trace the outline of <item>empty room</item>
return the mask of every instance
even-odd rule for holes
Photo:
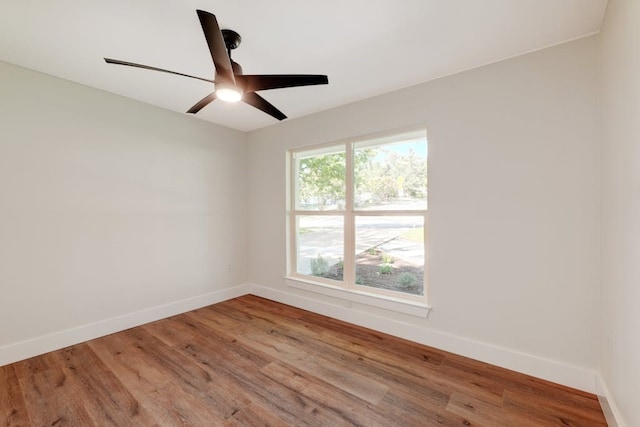
[[[317,2],[238,0],[44,1],[2,2],[0,17],[0,426],[57,426],[299,426],[640,426],[640,3],[636,0],[354,0]]]

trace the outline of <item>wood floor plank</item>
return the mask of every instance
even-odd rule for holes
[[[396,347],[394,340],[387,340],[388,345],[394,344],[398,351],[388,352],[388,346],[371,346],[369,341],[359,341],[352,336],[343,334],[341,330],[345,329],[352,333],[355,328],[371,333],[371,331],[331,319],[336,324],[336,328],[328,330],[322,326],[310,327],[308,322],[311,317],[326,318],[322,316],[280,304],[274,305],[264,305],[261,298],[250,296],[246,298],[231,300],[226,306],[211,306],[209,310],[228,315],[235,315],[237,320],[244,322],[251,321],[253,325],[258,325],[273,338],[277,335],[293,346],[301,346],[306,349],[311,349],[331,359],[335,364],[337,360],[348,365],[346,369],[383,379],[387,383],[400,382],[422,397],[441,401],[445,405],[452,391],[464,391],[488,402],[501,402],[504,388],[499,384],[482,381],[478,379],[467,384],[449,380],[438,372],[441,363],[446,353],[421,345],[401,340]],[[292,322],[277,322],[283,316],[295,320]],[[297,321],[304,316],[305,322]]]
[[[285,427],[291,425],[274,414],[269,412],[265,412],[261,406],[251,403],[250,403],[240,411],[239,411],[234,414],[221,425],[223,427],[235,427],[258,426]]]
[[[232,308],[241,313],[253,314],[255,318],[262,318],[279,326],[294,328],[304,336],[312,337],[314,341],[319,341],[331,346],[350,351],[360,356],[388,364],[394,368],[406,370],[413,375],[421,375],[430,368],[437,369],[444,358],[444,352],[404,340],[393,337],[381,335],[371,330],[285,305],[264,304],[264,300],[254,296],[230,301],[228,306],[212,306],[211,309],[219,311]],[[385,351],[389,347],[395,348],[394,352]],[[293,320],[289,322],[282,322],[282,318]]]
[[[0,366],[0,425],[8,427],[30,425],[27,410],[15,370],[14,364],[5,366]]]
[[[253,413],[258,411],[268,418],[274,416],[290,425],[299,423],[299,420],[306,420],[314,408],[315,404],[259,374],[259,368],[264,365],[262,356],[248,350],[231,335],[227,335],[224,331],[210,328],[191,316],[180,316],[166,320],[178,334],[169,334],[175,338],[162,335],[166,328],[156,328],[152,325],[148,325],[150,330],[157,334],[159,339],[173,340],[175,349],[211,373],[219,387],[224,390],[229,399],[246,399],[245,405],[237,405],[231,417],[235,420],[251,418]],[[200,335],[191,337],[188,341],[182,342],[177,338],[182,330],[188,332],[195,330],[200,331]],[[248,425],[258,425],[258,419]],[[233,422],[228,418],[225,422]]]
[[[222,312],[230,316],[236,315],[239,311],[247,316],[243,321],[250,321],[263,330],[273,333],[279,333],[283,336],[297,342],[301,342],[305,345],[323,349],[323,351],[333,351],[340,354],[340,358],[351,356],[357,358],[364,358],[377,362],[394,370],[402,370],[413,376],[425,376],[427,370],[437,370],[443,357],[437,357],[436,352],[430,352],[427,346],[415,346],[419,352],[407,351],[407,348],[399,348],[397,352],[388,352],[382,347],[369,346],[363,343],[359,343],[337,330],[327,330],[326,328],[310,326],[308,320],[304,322],[282,322],[282,311],[270,312],[268,306],[262,307],[257,300],[253,303],[235,300],[227,306],[211,307],[217,312]],[[344,323],[343,328],[350,329],[355,326]]]
[[[158,321],[0,368],[0,425],[62,426],[147,425],[172,426],[420,426],[606,426],[602,411],[594,395],[521,374],[264,299],[249,295]]]
[[[244,370],[257,370],[270,362],[272,358],[247,348],[239,343],[236,334],[224,328],[203,320],[195,313],[188,313],[179,316],[144,326],[147,330],[169,345],[176,348],[188,346],[206,336],[208,342],[219,348],[219,357],[227,357]]]
[[[341,389],[325,383],[317,377],[284,364],[274,362],[261,369],[261,372],[270,378],[315,402],[318,408],[326,409],[328,413],[332,414],[333,421],[325,415],[325,423],[333,425],[346,423],[350,425],[357,425],[380,426],[388,425],[389,420],[375,411],[375,406],[358,398],[352,394]]]
[[[184,398],[194,397],[191,404],[199,413],[204,411],[207,416],[219,421],[223,421],[232,415],[237,410],[240,403],[230,399],[228,394],[224,388],[218,386],[217,380],[207,368],[195,363],[180,352],[175,351],[145,329],[140,327],[119,334],[125,342],[127,347],[133,349],[141,362],[161,372],[173,386],[171,390]]]
[[[208,420],[214,419],[217,413],[212,414],[209,408],[201,403],[193,396],[174,384],[162,370],[140,358],[127,342],[117,334],[91,341],[89,345],[103,362],[128,389],[141,405],[153,414],[154,419],[161,425],[182,426],[205,425]]]
[[[76,389],[67,380],[67,376],[53,355],[50,353],[20,362],[14,365],[24,397],[26,406],[32,425],[37,426],[88,425],[96,425],[82,403],[83,395],[79,394]]]
[[[513,426],[513,420],[508,419],[502,411],[500,406],[493,405],[455,391],[452,395],[446,410],[464,417],[477,425],[487,425],[499,427],[506,427]]]
[[[377,406],[378,411],[385,414],[389,420],[397,420],[396,425],[413,426],[469,426],[476,425],[464,417],[452,412],[446,410],[446,406],[439,405],[435,405],[427,400],[423,400],[419,394],[412,394],[405,390],[391,390]]]
[[[113,373],[96,355],[87,344],[80,344],[51,354],[52,358],[57,359],[66,378],[65,383],[70,387],[75,387],[75,396],[82,396],[82,405],[91,417],[95,425],[108,425],[119,426],[129,424],[152,425],[156,422],[145,409],[141,407],[138,402]]]
[[[555,398],[537,395],[533,396],[529,393],[524,393],[517,390],[506,390],[504,397],[504,404],[506,411],[510,414],[519,414],[519,416],[528,418],[550,426],[582,426],[586,427],[595,426],[602,426],[602,414],[597,408],[592,405],[568,406]]]
[[[245,328],[237,340],[276,359],[284,361],[300,370],[318,377],[330,384],[354,395],[370,403],[378,403],[388,389],[387,385],[355,372],[352,365],[343,364],[341,360],[329,360],[318,352],[312,353],[301,347],[294,346],[274,335],[271,330],[267,332]],[[228,328],[232,328],[238,321],[223,315],[217,317],[216,321]]]
[[[537,378],[459,356],[450,354],[443,363],[440,369],[442,373],[457,381],[470,381],[482,384],[489,382],[502,385],[505,390],[518,391],[533,398],[537,396],[550,397],[570,407],[589,408],[600,414],[601,410],[599,403],[595,395],[556,384]]]
[[[291,345],[323,356],[335,364],[338,360],[342,367],[364,375],[383,379],[386,384],[401,383],[412,390],[413,394],[420,394],[423,399],[430,399],[445,406],[452,391],[460,389],[468,393],[471,386],[474,395],[489,402],[502,402],[503,387],[495,384],[481,384],[477,381],[471,384],[462,386],[457,382],[449,380],[438,372],[440,363],[435,364],[431,358],[424,358],[424,351],[406,357],[395,357],[399,352],[390,352],[385,348],[369,349],[363,345],[354,344],[335,331],[322,337],[310,331],[306,323],[298,322],[290,323],[277,322],[279,314],[270,314],[268,309],[262,309],[244,301],[234,300],[228,306],[242,308],[242,313],[251,314],[249,318],[242,318],[243,322],[250,321],[268,334],[274,340],[279,339]],[[233,314],[223,307],[216,306],[215,311],[226,315]]]
[[[229,301],[229,307],[237,307],[237,311],[244,311],[241,307],[251,305],[255,307],[262,307],[265,312],[276,312],[280,319],[292,319],[288,322],[279,322],[287,325],[300,324],[309,329],[327,337],[330,342],[337,336],[343,337],[347,341],[357,346],[366,352],[374,352],[384,349],[393,348],[394,352],[384,352],[384,358],[395,357],[403,359],[407,365],[412,365],[416,360],[420,360],[424,363],[419,364],[420,370],[428,369],[429,365],[439,366],[449,353],[362,327],[286,305],[282,304],[265,304],[265,300],[259,297],[249,295],[242,298]],[[227,306],[214,305],[209,308],[215,310],[224,310]],[[397,365],[402,367],[402,362]]]
[[[464,392],[488,403],[502,404],[504,386],[491,381],[486,381],[482,378],[463,379],[459,381],[452,381],[438,371],[443,357],[425,357],[427,347],[416,345],[419,351],[404,354],[408,346],[403,346],[402,351],[389,352],[386,347],[372,348],[360,343],[356,344],[344,337],[339,331],[333,330],[328,334],[321,335],[309,330],[308,323],[298,321],[298,316],[291,316],[297,322],[278,322],[283,310],[272,311],[260,305],[260,299],[247,301],[238,299],[231,301],[229,305],[211,307],[214,312],[234,316],[245,324],[249,321],[260,328],[274,339],[281,338],[293,346],[301,346],[305,349],[313,350],[317,354],[323,354],[334,362],[339,360],[346,369],[383,379],[388,384],[401,383],[411,390],[412,395],[420,395],[422,400],[430,400],[435,403],[441,403],[443,407],[447,404],[450,394],[455,391]],[[346,324],[342,326],[351,330],[354,326]],[[315,328],[322,332],[322,328]]]

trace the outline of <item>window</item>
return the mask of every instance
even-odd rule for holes
[[[427,148],[426,131],[422,129],[289,151],[290,186],[289,217],[289,277],[317,284],[380,297],[425,302],[425,244],[427,224]]]

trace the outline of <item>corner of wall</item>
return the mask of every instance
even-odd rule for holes
[[[626,427],[626,425],[619,410],[616,405],[604,380],[601,374],[599,372],[596,377],[596,387],[597,389],[596,393],[609,427]]]

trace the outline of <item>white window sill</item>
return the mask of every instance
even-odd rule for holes
[[[285,277],[285,284],[290,287],[333,297],[347,301],[370,306],[423,318],[427,318],[431,309],[427,304],[390,297],[364,291],[347,289],[340,287],[304,279],[297,277]]]

